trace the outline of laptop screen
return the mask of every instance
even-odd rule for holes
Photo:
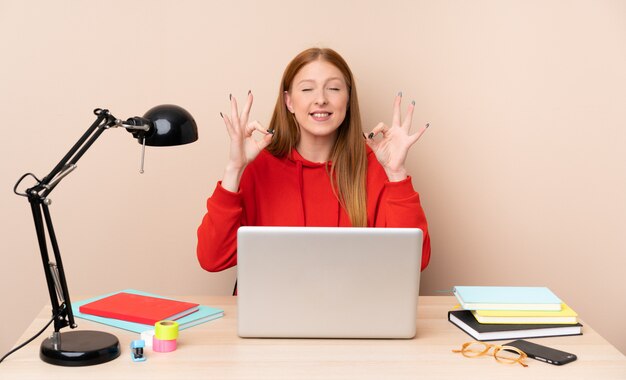
[[[421,262],[422,230],[413,228],[280,227],[241,227],[238,232],[238,334],[243,337],[312,338],[411,338],[415,336],[416,316]]]

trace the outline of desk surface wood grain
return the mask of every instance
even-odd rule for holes
[[[453,308],[456,302],[454,297],[420,297],[418,309],[417,337],[409,340],[323,339],[243,339],[236,335],[236,297],[177,296],[178,299],[191,301],[224,309],[225,317],[181,331],[178,341],[178,349],[170,353],[156,353],[146,349],[147,361],[138,363],[131,361],[129,345],[133,339],[138,339],[138,334],[84,320],[78,319],[79,329],[111,332],[119,338],[122,350],[121,356],[111,362],[95,366],[70,368],[54,366],[41,361],[38,356],[42,336],[5,360],[0,366],[0,379],[151,379],[432,379],[563,379],[626,379],[626,357],[586,324],[582,336],[544,338],[531,340],[538,343],[576,354],[579,360],[563,366],[556,366],[529,359],[527,369],[517,365],[498,364],[491,356],[469,359],[450,351],[472,338],[447,321],[447,311]],[[19,342],[28,339],[46,323],[50,315],[49,307],[45,307],[23,334]],[[50,335],[51,327],[45,334]]]

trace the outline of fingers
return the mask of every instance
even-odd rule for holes
[[[231,108],[231,116],[232,124],[237,128],[241,126],[240,121],[237,103],[236,99],[230,93],[229,98],[230,96]]]
[[[266,131],[266,133],[264,137],[260,140],[257,143],[258,146],[260,150],[262,150],[266,148],[270,143],[271,142],[273,137],[273,133],[270,133]]]
[[[401,124],[401,108],[402,92],[399,92],[395,99],[393,109],[392,126],[400,126]]]
[[[380,142],[376,140],[373,139],[373,136],[370,132],[370,135],[365,135],[364,133],[364,136],[366,144],[370,146],[370,148],[374,151],[376,151],[378,146]],[[368,136],[372,136],[371,138]]]
[[[240,119],[240,123],[243,125],[247,125],[248,123],[249,114],[253,101],[253,96],[251,92],[252,91],[248,91],[246,102],[243,109],[242,110]]]
[[[388,129],[386,125],[384,123],[380,122],[381,123],[378,123],[376,127],[373,129],[372,130],[368,136],[367,135],[368,140],[372,140],[373,138],[379,134],[381,134],[384,136],[385,133]]]
[[[263,128],[261,124],[258,121],[254,120],[247,125],[246,130],[246,136],[252,136],[253,132],[256,130],[264,134],[265,135],[269,134],[268,130]]]
[[[374,140],[374,137],[379,134],[384,134],[388,128],[387,127],[384,123],[380,122],[369,134],[369,135],[364,134],[365,140],[368,145],[375,151],[377,150],[378,146],[381,142],[377,140]]]
[[[408,131],[410,130],[412,122],[413,114],[415,107],[415,101],[412,101],[409,106],[406,117],[403,124],[402,121],[401,108],[402,92],[399,92],[396,97],[394,103],[392,122],[392,127],[395,126],[401,127]]]
[[[227,115],[223,115],[220,111],[220,115],[224,121],[225,124],[227,128],[229,135],[236,133],[236,131],[234,127],[233,126],[231,121]]]
[[[248,124],[246,128],[246,133],[247,137],[251,137],[255,130],[263,134],[264,134],[263,138],[255,142],[258,146],[259,150],[262,150],[269,145],[273,137],[273,131],[271,132],[263,127],[259,122],[256,120]]]
[[[413,135],[409,136],[409,140],[411,146],[412,145],[419,140],[419,139],[425,132],[428,128],[430,124],[428,123],[423,127],[418,131],[418,132]]]
[[[402,126],[407,132],[410,131],[411,128],[413,115],[415,107],[415,101],[412,101],[409,106],[408,109],[406,117]]]
[[[229,133],[240,132],[245,132],[248,121],[250,110],[252,106],[253,102],[253,96],[251,91],[248,91],[248,95],[241,114],[240,114],[238,110],[238,106],[236,98],[230,94],[229,97],[231,105],[231,113],[230,117],[221,113],[219,115],[223,118],[229,132]]]

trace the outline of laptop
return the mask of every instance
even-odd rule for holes
[[[418,228],[356,228],[334,227],[239,227],[238,235],[238,336],[243,337],[288,338],[412,338],[416,335],[416,318],[419,287],[423,233]]]

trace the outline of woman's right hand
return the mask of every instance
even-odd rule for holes
[[[230,148],[229,159],[222,182],[222,186],[227,190],[234,192],[238,191],[240,178],[246,166],[255,159],[258,155],[271,141],[273,133],[263,128],[257,120],[248,123],[249,114],[253,101],[253,95],[249,90],[246,102],[241,114],[239,114],[236,99],[231,94],[231,117],[221,114],[224,120],[230,139]],[[263,138],[257,141],[252,136],[255,129],[264,135]]]

